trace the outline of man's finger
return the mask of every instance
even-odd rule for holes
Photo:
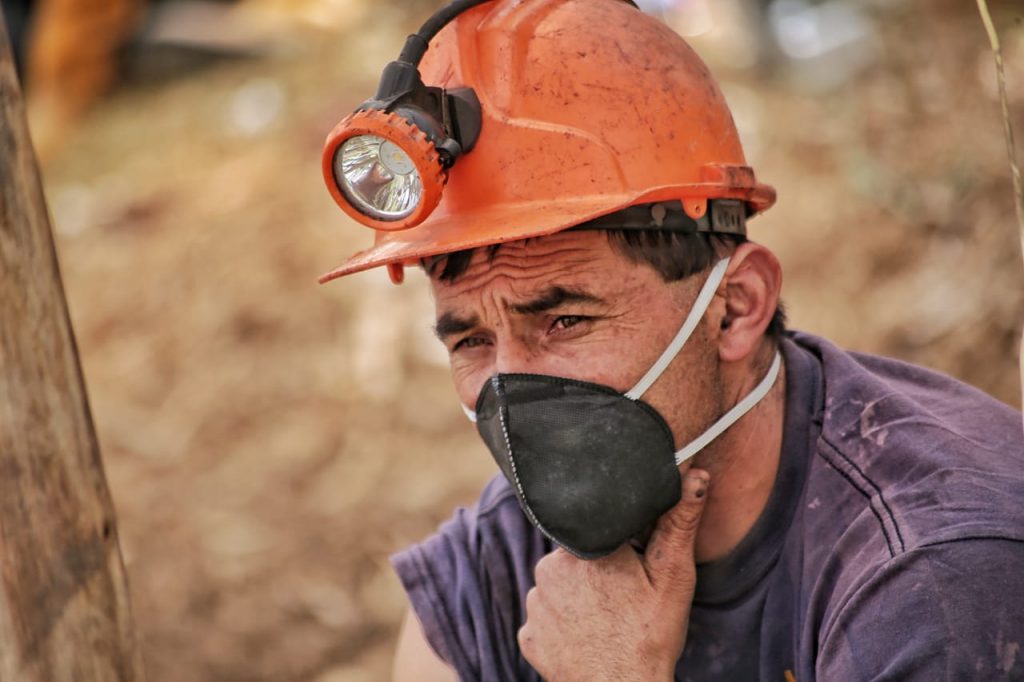
[[[681,591],[691,589],[695,578],[694,561],[694,544],[706,498],[710,477],[706,471],[691,468],[682,478],[682,495],[680,501],[660,518],[645,551],[643,562],[651,583],[660,589],[677,589]]]

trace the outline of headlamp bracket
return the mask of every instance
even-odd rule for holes
[[[442,165],[449,169],[460,156],[472,150],[479,137],[482,119],[480,102],[472,88],[447,89],[425,85],[416,65],[399,60],[389,63],[383,72],[375,97],[363,103],[358,110],[377,109],[402,116],[425,133],[438,151]]]

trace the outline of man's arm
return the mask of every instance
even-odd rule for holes
[[[453,670],[437,656],[426,640],[419,622],[411,609],[408,611],[399,636],[393,671],[393,682],[456,682],[457,678]]]

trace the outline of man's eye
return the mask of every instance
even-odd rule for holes
[[[578,325],[588,319],[587,317],[578,315],[567,315],[555,318],[551,327],[552,331],[557,331],[569,329]]]
[[[477,336],[470,336],[459,341],[452,347],[452,352],[462,349],[466,349],[478,347],[486,344],[487,340],[485,338]]]

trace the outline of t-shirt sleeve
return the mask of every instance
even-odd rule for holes
[[[550,549],[540,534],[528,524],[505,480],[500,478],[489,483],[476,506],[468,509],[461,508],[430,538],[393,556],[391,560],[429,643],[439,657],[449,664],[462,680],[540,680],[519,653],[516,637],[525,617],[525,595],[533,585],[533,567]]]
[[[819,648],[816,678],[829,681],[894,680],[907,681],[1024,680],[1024,542],[1006,539],[978,538],[954,541],[911,550],[890,560],[848,598],[824,629]]]

